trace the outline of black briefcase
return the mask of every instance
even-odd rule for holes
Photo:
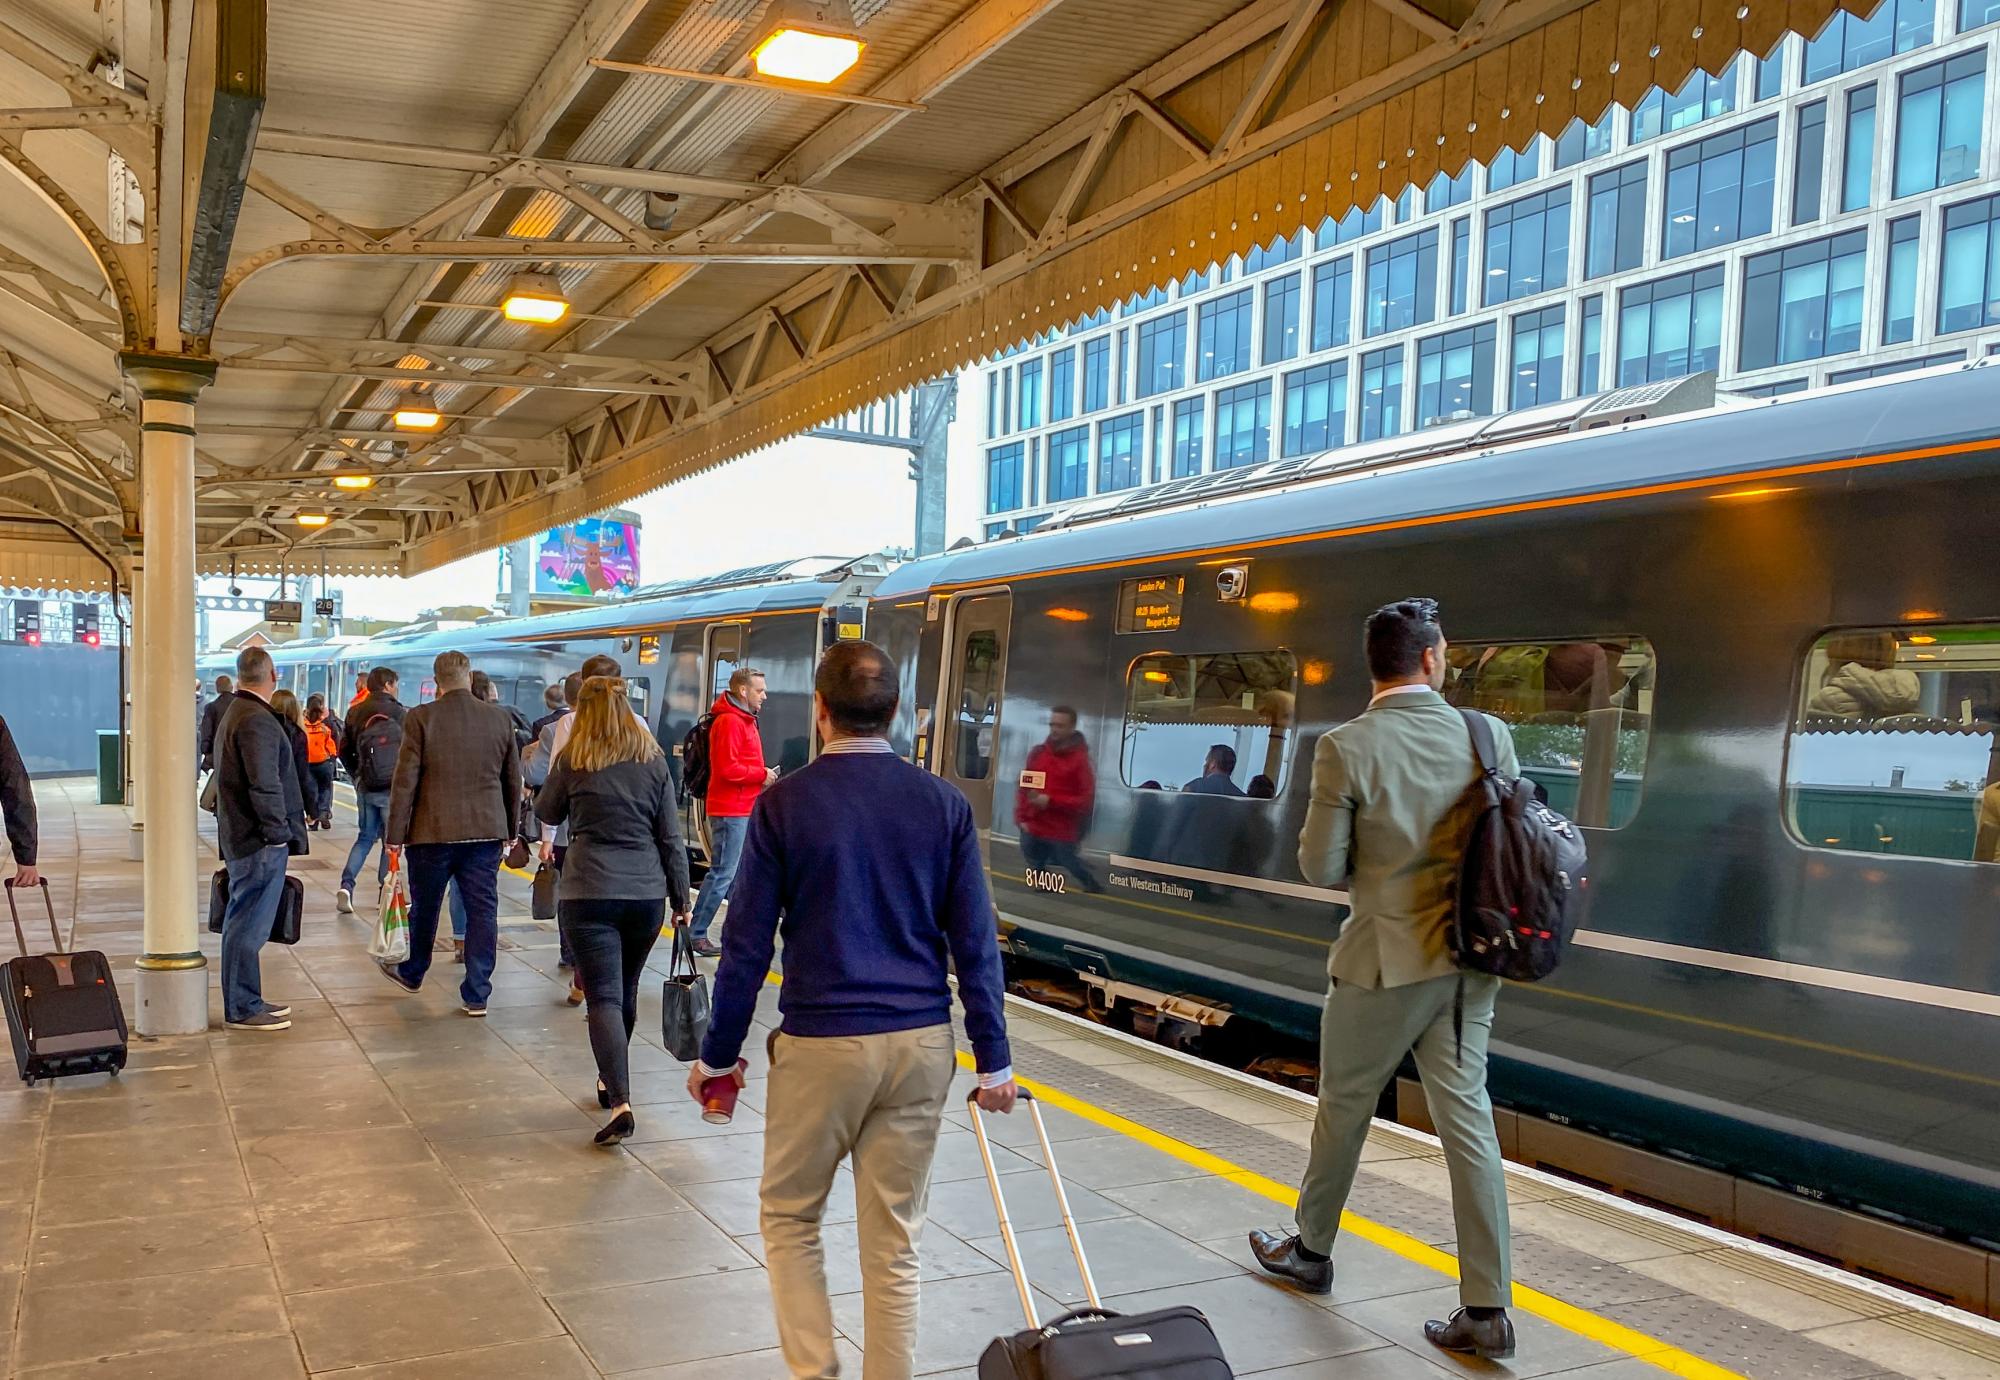
[[[41,1078],[87,1073],[119,1073],[127,1061],[127,1028],[108,959],[99,951],[64,953],[45,878],[40,884],[57,949],[48,955],[29,955],[15,904],[15,881],[10,876],[5,883],[10,912],[22,955],[6,962],[0,993],[20,1077],[31,1086]]]
[[[1032,1291],[1010,1221],[975,1092],[968,1094],[968,1110],[996,1207],[1003,1243],[1030,1328],[992,1341],[977,1365],[979,1380],[1234,1380],[1206,1315],[1192,1306],[1177,1306],[1137,1315],[1122,1315],[1102,1308],[1037,1102],[1023,1089],[1019,1098],[1032,1117],[1063,1222],[1090,1306],[1044,1324],[1039,1321]]]
[[[298,943],[301,937],[304,896],[303,882],[298,878],[289,874],[283,879],[278,907],[273,920],[270,941],[290,945]],[[211,933],[221,934],[228,904],[230,885],[227,871],[226,867],[215,870],[211,884],[208,927]]]

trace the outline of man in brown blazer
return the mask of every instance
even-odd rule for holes
[[[470,662],[463,652],[446,651],[433,661],[438,699],[408,711],[390,796],[386,842],[407,852],[410,882],[410,954],[401,964],[382,963],[384,973],[407,992],[418,990],[430,965],[440,909],[448,886],[455,883],[466,910],[465,973],[460,990],[466,1015],[484,1017],[497,955],[497,878],[504,842],[513,833],[513,805],[521,796],[522,772],[514,726],[505,709],[472,696]]]

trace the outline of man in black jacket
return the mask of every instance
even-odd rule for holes
[[[199,722],[198,737],[198,758],[200,771],[206,772],[214,767],[214,748],[219,724],[232,696],[232,682],[228,675],[219,675],[214,682],[215,696],[203,707]]]
[[[218,848],[228,871],[229,895],[221,941],[221,977],[226,1025],[235,1030],[272,1031],[290,1028],[289,1007],[271,1005],[262,997],[259,955],[272,930],[282,893],[288,855],[306,852],[305,806],[291,744],[278,715],[267,703],[277,688],[271,658],[261,647],[242,650],[237,659],[239,690],[228,702],[216,734]]]
[[[4,718],[0,718],[0,814],[4,814],[6,834],[16,863],[15,884],[21,886],[34,886],[40,881],[37,869],[38,817],[30,778]]]
[[[367,673],[367,694],[348,709],[338,756],[355,790],[357,807],[357,836],[344,863],[335,908],[342,914],[353,913],[352,893],[368,854],[385,833],[389,798],[389,781],[367,779],[360,757],[362,732],[374,719],[385,719],[395,726],[397,742],[407,710],[397,699],[399,681],[395,670],[379,665]],[[378,859],[378,890],[387,876],[388,850],[385,845]]]

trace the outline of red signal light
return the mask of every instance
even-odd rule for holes
[[[94,648],[101,645],[101,639],[99,634],[95,631],[89,631],[84,634],[83,640],[86,645]]]
[[[30,646],[39,646],[41,642],[40,632],[30,631],[24,634],[23,641]]]

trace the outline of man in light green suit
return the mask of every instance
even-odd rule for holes
[[[1294,1235],[1253,1231],[1250,1248],[1264,1268],[1314,1293],[1331,1292],[1333,1244],[1379,1094],[1407,1052],[1413,1052],[1447,1161],[1457,1232],[1463,1306],[1447,1320],[1425,1322],[1425,1337],[1442,1348],[1494,1358],[1513,1355],[1508,1224],[1502,1161],[1486,1086],[1487,1048],[1500,981],[1456,968],[1447,940],[1455,881],[1472,815],[1461,803],[1480,768],[1463,716],[1438,693],[1446,677],[1446,644],[1432,599],[1413,599],[1379,608],[1366,622],[1365,651],[1374,692],[1366,713],[1320,737],[1315,753],[1311,805],[1298,847],[1301,870],[1316,885],[1349,888],[1350,911],[1329,958],[1330,989],[1323,1014],[1318,1115]],[[1515,750],[1506,726],[1494,720],[1500,769],[1510,778],[1519,775]],[[1462,1024],[1454,1022],[1462,990]]]

